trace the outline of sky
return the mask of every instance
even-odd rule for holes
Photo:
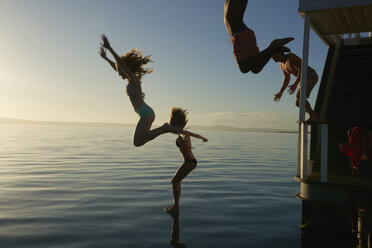
[[[175,106],[188,109],[191,125],[224,125],[246,128],[269,128],[292,129],[297,128],[298,109],[294,104],[295,96],[284,93],[280,102],[273,102],[274,95],[280,90],[284,78],[278,63],[271,60],[259,74],[244,74],[240,72],[233,56],[231,43],[223,21],[223,0],[112,0],[108,1],[100,0],[1,0],[0,5],[1,54],[0,59],[0,117],[45,121],[103,122],[135,124],[139,118],[133,109],[125,92],[126,83],[117,74],[99,55],[100,36],[105,33],[116,53],[122,54],[135,47],[152,56],[154,62],[150,66],[155,71],[143,78],[142,89],[146,95],[145,100],[156,112],[155,124],[161,124],[168,121],[171,108]],[[268,46],[273,39],[292,36],[296,39],[287,45],[298,56],[302,56],[303,19],[298,12],[298,0],[249,0],[243,21],[255,32],[258,46],[262,50]],[[328,48],[311,30],[310,42],[309,65],[315,69],[321,77]],[[319,85],[319,81],[308,100],[314,105]],[[291,83],[296,79],[292,76]]]

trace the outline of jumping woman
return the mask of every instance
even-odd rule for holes
[[[126,91],[129,98],[136,113],[138,113],[140,117],[136,127],[133,139],[133,143],[135,147],[141,146],[162,134],[171,132],[177,134],[181,133],[167,123],[164,124],[160,127],[150,130],[153,122],[155,119],[155,113],[151,107],[144,102],[144,95],[141,86],[141,78],[145,75],[151,73],[152,69],[145,69],[145,65],[151,61],[150,56],[143,56],[141,51],[134,49],[120,57],[115,51],[114,51],[105,35],[102,35],[102,41],[99,53],[123,79],[127,81]],[[105,49],[109,50],[116,61],[114,62],[107,58]]]
[[[185,131],[184,128],[188,122],[186,110],[179,108],[172,108],[171,116],[170,121],[170,125],[174,127],[180,134],[176,140],[176,145],[179,149],[184,159],[184,161],[175,174],[172,179],[172,185],[174,200],[174,204],[166,208],[165,207],[165,211],[173,216],[173,215],[177,216],[179,212],[179,203],[181,191],[181,182],[197,165],[197,161],[194,156],[192,152],[191,145],[191,137],[194,137],[200,139],[204,142],[206,142],[209,140],[202,136],[188,131]]]

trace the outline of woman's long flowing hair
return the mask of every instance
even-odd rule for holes
[[[138,51],[138,49],[136,48],[132,48],[129,52],[121,56],[121,58],[127,67],[140,79],[141,79],[143,75],[148,74],[149,74],[154,70],[150,68],[149,69],[145,68],[145,65],[150,62],[154,62],[150,59],[151,55],[144,56],[142,55],[142,51]]]
[[[187,110],[181,108],[173,107],[171,111],[170,121],[170,125],[174,126],[178,125],[179,127],[184,128],[186,125],[188,121],[187,114],[188,114]]]

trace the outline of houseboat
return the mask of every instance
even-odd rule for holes
[[[372,247],[372,160],[362,160],[357,168],[351,167],[351,158],[341,151],[340,144],[349,142],[348,131],[356,127],[360,127],[368,131],[372,131],[372,12],[372,0],[299,0],[299,14],[304,18],[303,50],[302,59],[302,80],[299,120],[298,155],[296,179],[300,184],[300,191],[297,196],[302,202],[301,244],[302,248],[327,247]],[[323,122],[311,123],[305,121],[305,95],[308,61],[310,28],[314,31],[328,47],[328,51],[314,109],[320,115]]]

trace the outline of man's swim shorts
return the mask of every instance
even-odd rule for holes
[[[259,53],[259,48],[257,47],[255,34],[254,34],[253,30],[252,30],[247,27],[243,30],[234,34],[232,37],[233,48],[233,52],[237,62],[247,59]]]

